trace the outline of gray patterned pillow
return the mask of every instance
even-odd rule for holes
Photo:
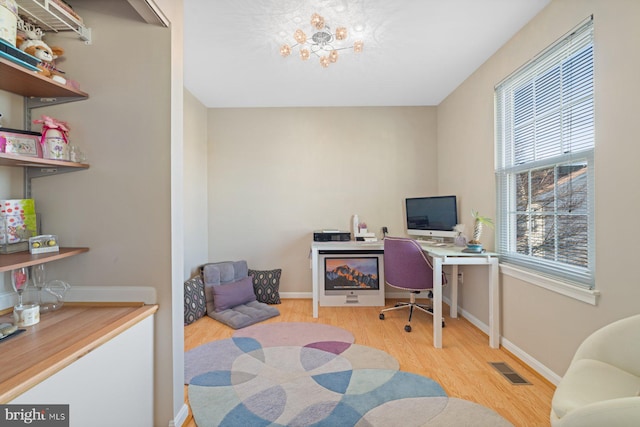
[[[206,303],[204,289],[204,284],[202,279],[199,275],[187,280],[184,284],[184,325],[190,324],[204,316],[206,313]]]
[[[279,292],[279,283],[282,270],[278,269],[264,271],[248,269],[248,275],[252,277],[254,292],[258,301],[269,304],[280,304],[281,302]]]

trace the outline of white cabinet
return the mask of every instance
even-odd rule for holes
[[[69,404],[70,426],[82,427],[87,426],[97,427],[102,426],[153,426],[153,369],[153,326],[154,316],[149,316],[98,347],[11,401],[12,404]],[[30,360],[26,359],[22,363],[28,364]]]

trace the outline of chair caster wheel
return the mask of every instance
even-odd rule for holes
[[[410,325],[405,325],[404,330],[407,332],[411,332],[411,330],[412,330]]]
[[[442,328],[446,327],[445,326],[445,322],[443,319],[442,324]]]
[[[385,318],[385,315],[382,313],[379,314],[379,319],[382,320],[386,319]]]

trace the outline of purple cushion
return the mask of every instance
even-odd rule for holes
[[[236,306],[256,300],[253,287],[252,278],[248,276],[233,282],[212,286],[211,288],[213,295],[214,311],[220,311],[232,308]]]

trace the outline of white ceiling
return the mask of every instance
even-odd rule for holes
[[[545,6],[551,0],[184,0],[185,86],[207,107],[367,106],[414,106],[437,105]],[[348,43],[360,38],[364,43],[364,51],[358,54],[348,50],[340,51],[339,61],[323,69],[315,57],[303,62],[295,52],[287,58],[280,57],[279,49],[282,44],[294,45],[293,32],[299,27],[309,36],[313,33],[309,21],[314,11],[323,16],[332,29],[343,25],[349,32]]]

